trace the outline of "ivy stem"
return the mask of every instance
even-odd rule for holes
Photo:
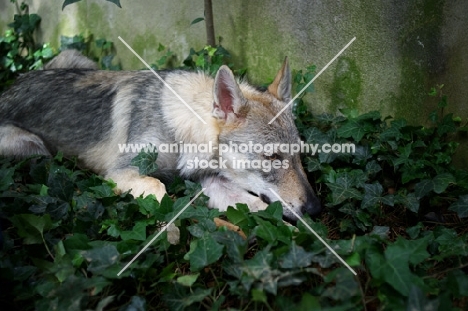
[[[44,238],[44,236],[41,232],[41,237],[43,241],[43,243],[48,253],[53,260],[55,260],[55,258],[51,252]]]
[[[457,267],[450,268],[436,273],[435,274],[421,277],[423,279],[434,278],[442,274],[444,274],[451,271],[459,269],[464,269],[462,268],[468,267],[468,263],[466,263]]]

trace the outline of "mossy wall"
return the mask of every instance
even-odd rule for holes
[[[213,1],[216,37],[222,36],[222,43],[233,55],[233,62],[240,67],[247,67],[250,80],[261,84],[273,78],[285,56],[289,56],[291,68],[302,69],[314,63],[318,71],[355,36],[356,40],[315,82],[315,92],[307,98],[315,112],[334,112],[343,107],[354,107],[361,111],[378,110],[384,115],[396,115],[417,123],[425,122],[427,114],[436,104],[425,96],[432,85],[445,84],[444,91],[449,97],[449,110],[464,118],[468,117],[466,101],[468,90],[468,35],[468,1],[428,0],[402,1],[343,0],[339,1],[220,0]],[[203,15],[203,0],[143,0],[137,1],[121,0],[122,9],[105,0],[84,0],[61,9],[61,0],[26,0],[32,12],[38,13],[43,19],[37,41],[50,42],[58,48],[60,35],[93,34],[95,38],[105,38],[114,42],[124,69],[141,69],[144,65],[117,39],[120,35],[148,62],[156,61],[161,56],[157,49],[159,42],[168,47],[178,55],[180,61],[187,55],[190,47],[201,49],[206,41],[204,23],[190,25],[191,21]],[[16,7],[7,0],[0,0],[0,32],[4,30],[12,18]]]

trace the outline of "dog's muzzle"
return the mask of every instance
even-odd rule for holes
[[[314,194],[310,193],[308,193],[306,203],[302,206],[301,207],[301,211],[303,215],[307,214],[311,216],[312,217],[314,217],[321,213],[322,209],[322,208],[321,204],[319,200]]]
[[[306,202],[300,207],[300,211],[301,215],[298,216],[301,216],[307,214],[311,217],[315,217],[319,215],[321,213],[322,209],[321,203],[320,203],[319,199],[315,196],[313,192],[312,193],[308,193]],[[288,222],[294,225],[296,225],[296,224],[298,220],[297,218],[291,215],[286,215],[283,215],[283,219]]]
[[[322,207],[319,199],[317,198],[312,190],[307,192],[306,202],[302,205],[298,211],[296,211],[299,216],[305,215],[307,214],[311,217],[315,217],[321,213]],[[285,213],[283,216],[284,220],[294,225],[296,224],[298,219],[294,216],[289,213]],[[247,191],[251,194],[260,198],[265,204],[269,204],[273,201],[265,194],[258,195],[250,191]],[[285,208],[287,207],[282,207]]]

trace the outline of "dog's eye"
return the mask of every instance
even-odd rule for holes
[[[274,153],[270,155],[264,154],[264,158],[267,160],[273,161],[275,160],[279,160],[280,158],[279,154]]]

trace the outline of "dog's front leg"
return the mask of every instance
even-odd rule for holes
[[[146,196],[151,194],[155,195],[156,199],[160,202],[166,193],[165,185],[157,179],[152,177],[140,175],[137,170],[129,168],[125,169],[114,170],[107,173],[105,178],[113,180],[117,185],[117,191],[126,191],[131,190],[131,194],[135,197],[142,195]],[[180,237],[180,230],[172,223],[167,229],[167,238],[169,242],[174,245],[179,243]]]

